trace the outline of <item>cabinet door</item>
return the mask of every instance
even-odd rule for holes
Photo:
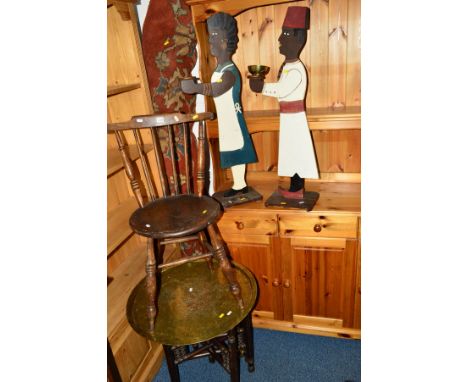
[[[356,288],[355,301],[354,318],[353,327],[356,328],[360,328],[361,326],[361,261],[360,244],[360,240],[358,240],[357,267]]]
[[[156,371],[160,366],[162,359],[162,348],[154,342],[148,340],[138,334],[128,325],[127,325],[120,339],[121,344],[115,344],[120,348],[113,350],[115,360],[121,377],[123,382],[150,380],[154,375]]]
[[[283,273],[283,289],[284,319],[297,322],[324,326],[353,328],[354,318],[356,275],[357,247],[355,239],[297,238],[282,238]]]
[[[256,310],[255,315],[258,317],[279,319],[283,319],[282,295],[280,286],[280,258],[277,253],[279,238],[277,237],[262,235],[231,235],[225,237],[232,259],[250,269],[256,278],[259,289],[258,294],[258,301],[254,309]]]

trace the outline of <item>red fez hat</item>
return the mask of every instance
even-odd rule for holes
[[[286,15],[283,24],[282,28],[301,29],[309,29],[310,11],[309,7],[296,6],[288,7]]]

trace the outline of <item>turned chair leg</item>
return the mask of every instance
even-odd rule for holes
[[[207,239],[204,231],[200,231],[198,234],[199,238],[199,240],[205,252],[207,250],[207,246],[205,244],[207,243]],[[211,272],[213,269],[212,257],[208,257],[207,259],[206,257],[206,261]]]
[[[230,290],[237,300],[240,308],[244,310],[244,305],[241,293],[241,289],[234,270],[227,256],[226,252],[224,248],[224,243],[216,229],[214,225],[210,225],[206,228],[208,229],[208,233],[212,242],[214,253],[214,255],[219,262],[223,273],[227,280],[230,286]]]
[[[155,322],[156,314],[156,303],[155,305],[156,297],[156,267],[155,250],[154,243],[153,239],[149,238],[147,246],[146,275],[145,283],[147,294],[147,307],[146,307],[149,326],[149,331],[153,331]]]

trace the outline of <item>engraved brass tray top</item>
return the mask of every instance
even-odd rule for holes
[[[257,286],[255,278],[249,270],[238,264],[232,263],[241,287],[245,307],[242,311],[238,305],[237,301],[229,289],[229,285],[215,259],[211,271],[206,260],[198,260],[162,270],[157,305],[158,310],[153,332],[148,330],[148,321],[146,313],[146,304],[147,298],[144,279],[134,288],[127,302],[127,319],[134,330],[141,335],[154,341],[167,345],[186,345],[205,341],[225,333],[241,322],[253,308],[257,295]]]

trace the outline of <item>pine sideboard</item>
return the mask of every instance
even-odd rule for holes
[[[234,16],[238,23],[239,46],[233,58],[243,77],[242,104],[248,128],[253,140],[259,161],[247,167],[247,182],[263,195],[263,200],[227,208],[219,223],[220,230],[234,260],[245,265],[253,271],[259,285],[259,298],[253,316],[254,326],[259,327],[306,333],[353,338],[360,338],[361,319],[360,244],[361,209],[360,202],[360,138],[361,134],[360,85],[360,2],[355,0],[304,1],[202,0],[186,0],[190,6],[200,48],[200,79],[208,83],[216,64],[209,52],[206,24],[206,19],[215,12],[226,12]],[[301,57],[309,73],[309,84],[306,102],[309,127],[314,141],[321,179],[306,181],[306,190],[320,192],[320,198],[312,211],[265,207],[264,202],[279,185],[287,186],[287,178],[277,177],[279,115],[277,101],[249,91],[247,65],[262,64],[272,67],[265,82],[274,82],[283,58],[278,52],[278,38],[287,7],[292,5],[311,6],[311,29]],[[217,124],[216,120],[207,125],[212,155],[215,191],[229,188],[231,184],[231,173],[219,167],[219,158]],[[216,112],[212,98],[205,97],[206,110]]]

